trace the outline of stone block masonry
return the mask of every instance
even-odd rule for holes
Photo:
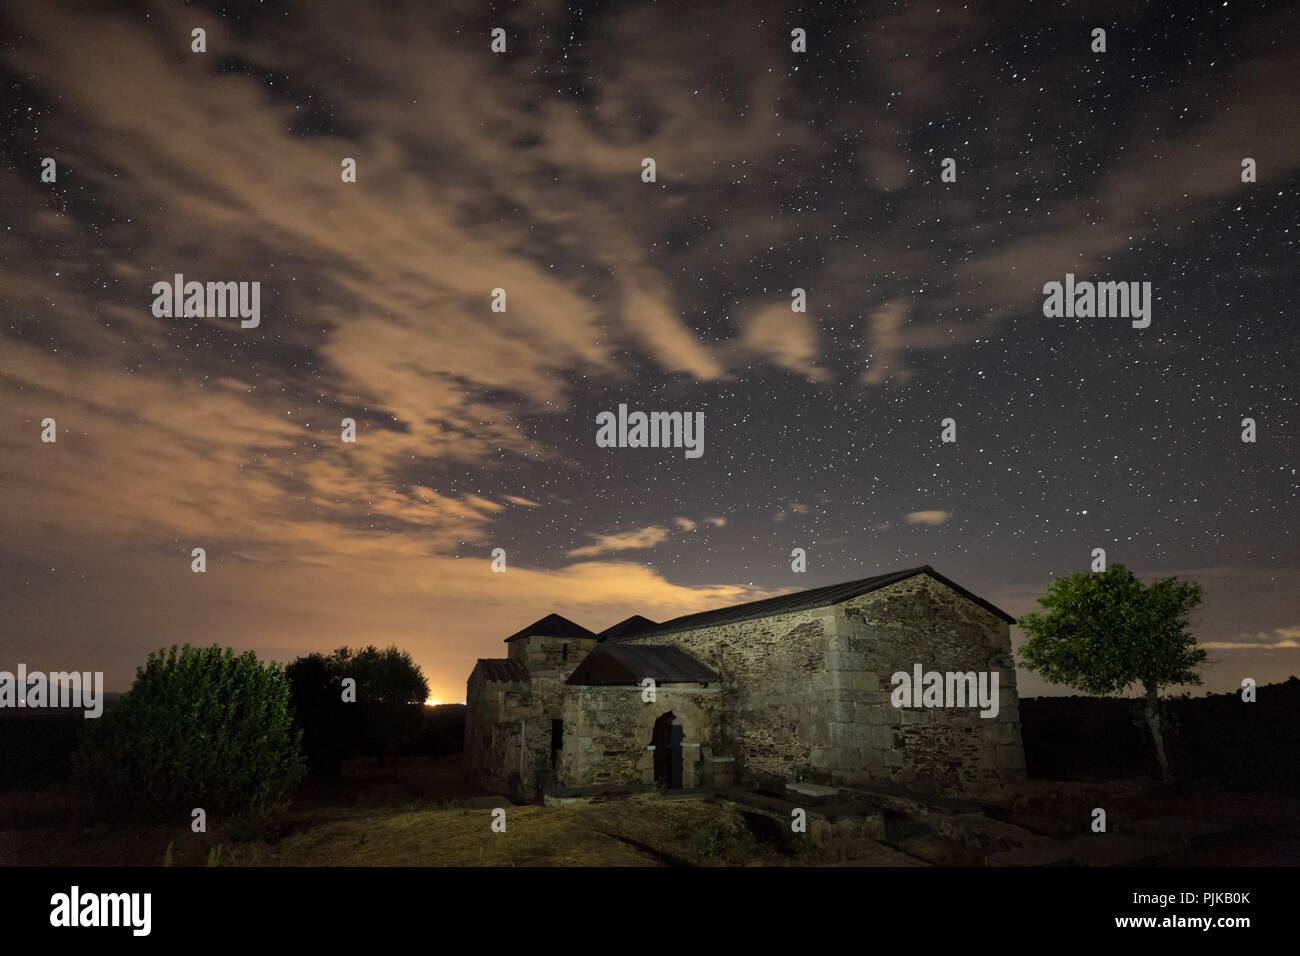
[[[741,785],[782,790],[786,783],[805,782],[839,786],[892,782],[913,790],[940,795],[977,796],[1026,777],[1008,616],[926,567],[898,572],[764,602],[682,619],[683,627],[638,620],[638,630],[615,629],[604,646],[590,632],[556,616],[543,620],[548,634],[510,638],[508,660],[480,661],[470,679],[466,736],[466,772],[481,785],[530,800],[553,788],[644,785],[666,778],[685,788]],[[925,672],[983,675],[986,693],[997,675],[997,702],[903,697],[893,706],[891,677],[898,672],[913,674],[918,666]],[[660,682],[650,703],[631,672],[608,685],[593,677],[601,654],[607,667],[612,647],[647,648],[629,660],[663,663],[677,653],[678,682]],[[589,653],[592,662],[572,684],[566,682]],[[682,682],[700,669],[709,680]]]
[[[839,604],[833,670],[843,675],[843,695],[833,706],[854,705],[846,714],[858,718],[864,711],[868,724],[877,730],[859,756],[862,766],[879,761],[888,768],[890,780],[911,788],[944,794],[978,794],[999,785],[1025,779],[1014,662],[1007,621],[927,575],[919,575]],[[999,685],[997,718],[982,719],[978,707],[909,709],[892,707],[890,674],[912,670],[917,663],[940,672],[997,672]],[[859,739],[846,723],[837,723],[837,743],[846,748]],[[832,777],[858,776],[850,759],[847,766],[828,766]]]

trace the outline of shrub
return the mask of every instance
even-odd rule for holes
[[[189,646],[151,653],[129,693],[99,720],[73,758],[76,778],[100,818],[114,821],[135,820],[189,822],[193,808],[203,808],[210,818],[231,817],[263,826],[272,824],[288,808],[289,796],[304,774],[299,734],[291,725],[288,682],[278,664],[262,665],[251,651],[239,656],[215,646],[198,650]]]
[[[359,751],[373,757],[382,765],[388,755],[411,752],[416,746],[424,727],[428,684],[410,654],[394,646],[381,650],[372,645],[355,652],[344,646],[327,657],[318,653],[296,659],[286,671],[291,685],[295,726],[303,730],[303,746],[311,775],[325,778],[338,777],[344,760]],[[347,679],[355,680],[355,698],[345,702],[342,683]]]
[[[724,848],[724,841],[721,833],[717,827],[710,823],[705,823],[696,829],[694,843],[695,854],[699,858],[716,858],[722,855]]]

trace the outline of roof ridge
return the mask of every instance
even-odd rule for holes
[[[595,633],[558,613],[552,611],[505,639],[508,642],[532,635],[562,637],[568,636],[596,638]]]
[[[656,625],[627,635],[616,634],[609,637],[607,642],[617,642],[730,623],[738,623],[800,610],[809,610],[833,605],[921,574],[926,574],[1006,621],[1013,624],[1015,619],[991,603],[967,590],[926,564],[920,566],[793,592],[759,600],[679,616]],[[701,623],[709,618],[720,618],[716,623]]]

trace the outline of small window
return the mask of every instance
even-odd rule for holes
[[[567,663],[568,657],[568,647],[567,643],[562,645],[562,661]]]

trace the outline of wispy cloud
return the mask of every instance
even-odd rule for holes
[[[617,551],[653,548],[667,539],[668,531],[664,527],[652,526],[632,531],[601,535],[594,534],[588,535],[596,540],[594,544],[577,548],[568,552],[570,557],[592,556]]]
[[[1300,649],[1300,626],[1278,627],[1270,632],[1258,632],[1254,634],[1240,634],[1229,640],[1205,642],[1200,645],[1205,648],[1227,650],[1247,649],[1264,650],[1291,650]]]
[[[908,513],[905,517],[908,524],[920,524],[930,526],[942,525],[950,519],[952,513],[942,510],[921,510]]]

